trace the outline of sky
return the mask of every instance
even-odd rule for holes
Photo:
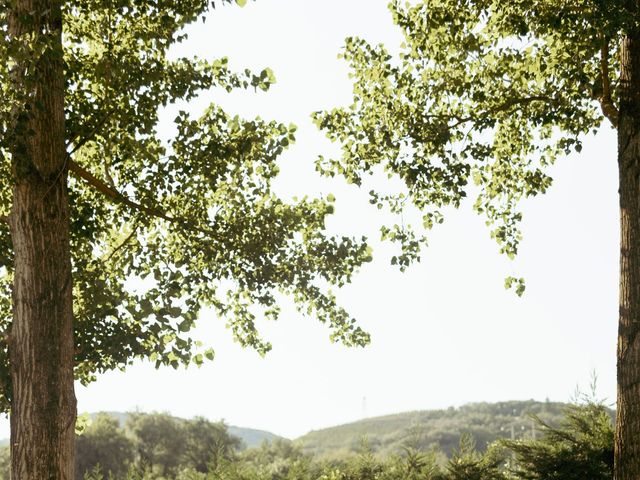
[[[473,212],[469,203],[447,214],[446,222],[432,231],[421,262],[403,273],[389,264],[394,247],[379,242],[379,226],[390,219],[370,206],[366,189],[360,190],[340,180],[319,179],[312,164],[319,154],[330,156],[339,152],[310,121],[311,112],[350,103],[351,85],[346,65],[337,56],[346,36],[355,36],[397,47],[400,33],[393,25],[384,0],[256,0],[241,8],[235,5],[219,7],[204,22],[189,27],[190,39],[172,51],[172,56],[229,57],[232,69],[271,67],[278,81],[269,92],[206,93],[193,103],[174,106],[162,112],[161,134],[169,137],[177,108],[197,115],[213,100],[231,113],[295,123],[299,127],[296,144],[283,155],[276,190],[285,197],[334,193],[337,213],[329,220],[328,229],[335,234],[368,235],[374,249],[374,261],[366,265],[348,286],[338,292],[338,298],[373,337],[370,347],[352,349],[330,343],[328,329],[312,318],[303,317],[285,300],[282,318],[277,322],[259,321],[259,327],[274,349],[264,358],[235,344],[223,321],[204,310],[194,335],[216,349],[216,360],[200,368],[155,370],[148,362],[138,362],[123,372],[108,372],[87,388],[77,385],[78,411],[165,411],[185,418],[200,415],[234,425],[264,429],[292,439],[309,431],[374,416],[414,410],[444,408],[474,402],[525,399],[570,401],[578,388],[587,392],[593,375],[597,375],[597,396],[612,404],[615,400],[615,349],[617,322],[618,232],[616,147],[614,131],[605,126],[597,136],[585,138],[582,153],[561,160],[551,170],[555,183],[546,195],[524,202],[523,239],[518,258],[513,262],[501,256],[482,219]],[[528,288],[522,299],[503,287],[506,275],[524,276]],[[8,436],[8,421],[0,422],[0,436]]]

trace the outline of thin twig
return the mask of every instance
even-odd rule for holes
[[[136,233],[140,225],[136,222],[130,234],[115,248],[113,250],[108,256],[105,260],[105,263],[109,261],[117,252],[126,246]]]

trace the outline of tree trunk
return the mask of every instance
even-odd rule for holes
[[[617,414],[615,444],[615,480],[640,480],[640,474],[640,33],[636,32],[622,38],[621,48],[620,106],[618,132],[619,194],[620,198],[621,232],[619,322],[617,359]]]
[[[12,478],[16,480],[73,480],[73,457],[76,404],[73,386],[73,326],[68,197],[66,183],[66,153],[64,135],[64,73],[61,38],[62,20],[60,0],[14,0],[9,21],[10,35],[26,48],[15,56],[14,83],[22,98],[15,117],[12,156],[15,179],[12,208],[9,220],[15,257],[15,272],[13,296],[13,319],[9,339],[12,387],[11,396],[11,438]]]

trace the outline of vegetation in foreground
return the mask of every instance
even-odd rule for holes
[[[499,439],[490,443],[484,448],[478,448],[474,436],[468,433],[462,434],[455,449],[448,456],[442,449],[432,445],[426,450],[419,430],[413,430],[400,447],[392,454],[378,449],[363,437],[357,452],[339,459],[327,460],[304,452],[300,443],[279,438],[256,448],[244,449],[240,439],[230,434],[225,423],[214,423],[202,418],[183,420],[164,414],[130,414],[123,429],[118,419],[106,414],[98,415],[77,439],[76,480],[575,480],[613,479],[613,425],[610,410],[599,403],[589,402],[584,404],[566,406],[564,417],[554,426],[535,415],[531,417],[537,427],[537,438],[527,434],[518,439]],[[3,479],[9,479],[8,448],[0,458]]]

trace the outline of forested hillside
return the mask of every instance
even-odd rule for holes
[[[382,456],[400,452],[403,447],[409,446],[422,450],[438,448],[448,455],[457,447],[462,434],[467,433],[471,434],[479,450],[484,450],[488,444],[500,438],[511,438],[512,434],[516,439],[533,437],[539,435],[539,429],[531,416],[537,416],[546,423],[557,426],[566,412],[567,404],[555,402],[539,402],[530,400],[493,403],[475,403],[456,408],[410,412],[366,419],[348,424],[311,432],[296,440],[304,452],[328,459],[341,458],[360,450],[364,438],[373,452]]]

